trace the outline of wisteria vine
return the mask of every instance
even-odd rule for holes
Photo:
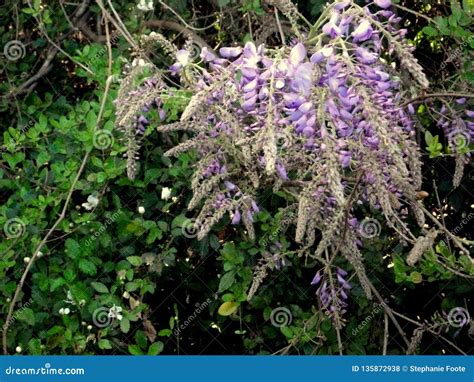
[[[173,156],[194,149],[199,157],[191,183],[193,195],[188,208],[200,208],[195,223],[199,239],[204,238],[215,224],[228,214],[231,225],[243,225],[250,240],[255,238],[253,223],[255,214],[260,211],[259,196],[264,190],[283,191],[297,200],[294,206],[295,241],[303,246],[302,253],[325,264],[322,275],[318,272],[311,284],[318,285],[318,298],[330,317],[344,313],[350,286],[345,279],[347,272],[339,268],[335,271],[326,255],[329,249],[333,259],[339,252],[351,265],[368,298],[372,297],[372,288],[366,273],[360,249],[367,234],[364,222],[382,216],[404,243],[416,245],[420,238],[412,232],[407,222],[409,215],[415,218],[423,235],[429,235],[419,195],[422,185],[422,165],[419,146],[415,139],[417,123],[413,105],[403,103],[429,87],[428,80],[404,38],[406,30],[399,28],[400,19],[391,9],[391,0],[377,0],[362,7],[351,1],[338,1],[326,7],[321,17],[310,30],[300,29],[297,9],[289,0],[275,0],[271,2],[292,22],[296,38],[289,44],[274,48],[249,42],[243,46],[223,47],[216,52],[203,48],[199,57],[193,57],[190,44],[179,50],[157,32],[143,38],[145,43],[156,42],[176,60],[169,70],[193,95],[178,122],[159,126],[157,130],[164,133],[177,130],[193,132],[194,136],[168,151],[166,155]],[[128,176],[135,178],[138,142],[149,122],[146,115],[152,107],[157,109],[161,120],[166,118],[161,106],[163,98],[173,93],[173,85],[150,63],[134,66],[124,81],[117,102],[117,123],[127,139]],[[439,111],[439,124],[452,144],[453,150],[464,163],[470,154],[458,140],[470,141],[474,134],[474,111],[466,110],[455,120],[445,107]],[[263,267],[257,267],[251,296],[264,278]],[[135,79],[144,73],[149,75],[137,88],[133,87]],[[409,85],[401,79],[400,72],[408,73],[411,78]],[[458,100],[457,106],[462,106],[464,100]]]

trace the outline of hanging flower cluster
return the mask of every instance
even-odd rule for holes
[[[458,187],[461,181],[465,164],[469,162],[471,156],[470,154],[469,145],[474,139],[474,110],[469,110],[465,108],[466,98],[457,98],[454,103],[444,103],[440,110],[432,110],[436,114],[437,122],[437,126],[443,131],[448,143],[450,149],[456,157],[456,168],[453,180],[454,187]]]
[[[416,243],[416,238],[405,222],[411,213],[422,228],[425,221],[418,197],[422,182],[420,153],[415,138],[414,119],[410,108],[403,107],[403,100],[416,96],[409,91],[428,88],[429,84],[409,45],[404,40],[405,31],[397,28],[400,19],[390,9],[390,0],[378,0],[362,8],[353,1],[338,1],[327,7],[321,18],[310,31],[300,31],[295,19],[297,13],[293,4],[285,0],[273,1],[292,23],[298,40],[275,49],[249,42],[242,46],[220,48],[218,53],[205,48],[201,52],[199,65],[192,61],[189,46],[179,50],[166,43],[165,50],[173,52],[176,61],[170,69],[194,94],[178,122],[158,127],[161,132],[180,130],[195,132],[194,137],[169,150],[166,155],[175,155],[193,149],[199,157],[191,183],[193,195],[188,208],[200,208],[195,223],[199,239],[204,238],[215,224],[227,215],[233,225],[243,224],[251,240],[255,235],[253,226],[254,216],[259,210],[259,195],[265,190],[284,191],[298,198],[294,222],[296,226],[295,240],[303,245],[306,255],[318,259],[329,249],[340,253],[351,263],[368,298],[372,293],[359,248],[366,237],[363,224],[370,217],[366,211],[375,211],[406,243]],[[119,126],[149,122],[145,118],[135,117],[153,99],[159,105],[160,92],[170,91],[157,74],[140,88],[140,94],[128,95],[120,105],[128,104],[128,108],[119,108]],[[344,279],[346,272],[337,271],[339,304],[333,305],[333,292],[325,281],[320,286],[318,296],[329,311],[343,307],[349,288]],[[413,80],[409,87],[396,74],[401,71],[409,73]]]
[[[335,275],[336,280],[333,280],[334,275],[331,274],[331,277],[327,277],[319,271],[315,275],[311,283],[312,286],[318,286],[316,293],[321,303],[322,307],[328,316],[331,317],[335,325],[341,328],[342,320],[342,316],[346,311],[348,296],[349,292],[352,287],[346,280],[348,272],[338,267],[337,267]]]

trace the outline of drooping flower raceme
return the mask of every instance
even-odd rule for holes
[[[194,137],[169,150],[166,155],[175,155],[193,149],[199,157],[191,183],[193,195],[188,207],[201,209],[195,220],[199,239],[205,237],[214,224],[226,216],[234,226],[243,225],[250,238],[254,238],[253,218],[259,210],[259,194],[269,189],[286,191],[298,197],[295,240],[304,246],[307,255],[319,260],[328,248],[337,249],[352,265],[367,296],[371,298],[371,288],[364,270],[362,255],[359,249],[364,239],[364,217],[360,210],[378,210],[387,223],[404,241],[414,243],[416,239],[406,223],[408,210],[414,215],[420,226],[424,226],[424,216],[417,197],[421,184],[421,162],[415,135],[413,115],[402,104],[405,85],[393,72],[388,63],[390,58],[411,75],[420,90],[429,86],[426,76],[403,39],[405,31],[396,28],[399,18],[389,10],[390,1],[378,1],[363,8],[350,1],[339,1],[331,5],[318,25],[321,29],[298,34],[300,41],[274,49],[248,42],[244,46],[224,47],[215,53],[203,48],[200,66],[190,64],[187,52],[173,48],[175,62],[170,69],[194,94],[184,111],[179,122],[158,127],[161,132],[177,130],[194,131]],[[151,102],[160,109],[160,94],[171,91],[155,72],[154,77],[139,88],[145,101],[128,109],[119,109],[119,125],[149,123],[137,116]],[[342,302],[333,306],[327,282],[320,284],[318,295],[328,310],[343,308],[348,289],[341,271],[335,276],[342,290],[337,293]],[[286,14],[291,22],[294,14]]]

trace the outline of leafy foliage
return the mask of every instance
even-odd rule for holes
[[[271,353],[336,354],[338,350],[337,332],[317,302],[311,281],[319,264],[298,256],[285,209],[294,199],[282,192],[263,192],[264,202],[254,217],[255,241],[249,241],[241,230],[219,221],[201,242],[182,229],[192,217],[186,208],[192,197],[190,179],[195,170],[196,153],[183,153],[171,161],[163,153],[183,141],[181,133],[157,134],[152,132],[160,122],[156,113],[143,136],[138,175],[133,182],[126,178],[125,147],[114,129],[116,100],[124,67],[137,58],[126,37],[109,22],[112,45],[111,77],[108,81],[108,52],[100,7],[91,1],[82,15],[73,3],[65,5],[66,17],[58,2],[22,4],[9,0],[0,8],[1,44],[0,105],[2,127],[0,157],[0,301],[1,307],[0,324],[5,328],[10,305],[14,301],[6,335],[6,351],[12,353],[17,346],[26,354],[267,354]],[[472,283],[451,270],[472,276],[473,270],[467,254],[461,254],[450,237],[440,234],[433,247],[413,268],[404,262],[410,250],[385,227],[378,236],[367,240],[362,253],[372,281],[393,309],[417,321],[417,315],[433,324],[435,313],[465,306],[472,293]],[[434,118],[423,102],[417,110],[427,142],[421,140],[426,170],[423,188],[428,194],[424,201],[427,209],[439,216],[444,213],[445,225],[460,238],[468,234],[473,176],[469,166],[457,189],[452,189],[453,159]],[[436,11],[438,24],[411,23],[408,37],[417,47],[417,51],[442,56],[458,43],[461,52],[434,73],[431,61],[421,58],[435,87],[451,79],[446,91],[466,91],[472,82],[472,42],[472,28],[461,11],[442,8],[432,10],[417,2],[412,8],[431,16]],[[267,44],[280,44],[272,6],[267,1],[193,2],[202,18],[192,21],[191,1],[181,0],[166,2],[191,24],[209,28],[200,34],[210,46],[227,45],[252,37],[247,27],[250,19],[255,40],[268,34]],[[341,329],[345,354],[380,354],[383,342],[383,312],[376,302],[369,301],[354,278],[345,326]],[[170,12],[155,5],[154,12],[144,12],[128,1],[113,1],[117,11],[135,41],[151,30],[147,23],[152,18],[181,22]],[[193,94],[180,90],[163,101],[167,123],[177,122]],[[262,258],[267,258],[268,277],[250,302],[246,302],[254,274]],[[469,336],[458,336],[461,329],[445,325],[442,333],[464,350],[469,349]],[[435,354],[457,351],[434,343],[426,336],[418,351]],[[300,11],[313,22],[321,9],[318,1],[301,4]],[[394,354],[404,353],[403,340],[393,327],[388,351]],[[39,252],[34,255],[43,238],[60,216],[72,186],[71,199],[65,214]],[[13,40],[20,41],[18,57],[6,57],[4,46]],[[162,66],[173,64],[160,50],[150,59]],[[271,18],[274,27],[265,32],[257,27]],[[21,277],[30,265],[18,297],[14,295]],[[87,152],[88,160],[77,182],[75,178]],[[289,22],[280,14],[285,34],[290,30]],[[338,258],[334,266],[347,268],[347,261]],[[175,30],[164,32],[167,37],[180,39]],[[72,31],[70,21],[83,26]],[[406,329],[408,336],[416,326],[411,324]],[[55,53],[52,41],[62,47]],[[275,255],[284,253],[285,264]],[[43,73],[40,67],[46,62],[47,71]],[[420,312],[420,301],[428,303]],[[277,240],[281,248],[270,245]]]

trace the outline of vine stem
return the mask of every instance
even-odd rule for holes
[[[449,92],[447,93],[439,93],[423,94],[403,103],[399,107],[402,108],[409,105],[410,104],[421,101],[425,99],[432,98],[454,97],[465,98],[474,98],[474,94],[456,93]]]
[[[430,332],[430,333],[443,340],[449,344],[463,355],[467,355],[466,353],[451,341],[446,338],[427,326],[426,330]],[[394,315],[395,315],[407,321],[420,327],[424,325],[407,317],[395,311],[392,311]]]
[[[432,23],[436,25],[438,25],[438,23],[433,19],[423,14],[398,4],[392,3],[392,5],[399,9],[425,19],[426,20],[430,23]]]
[[[343,356],[343,348],[340,331],[341,326],[340,321],[339,313],[337,309],[334,312],[335,324],[334,326],[336,330],[338,345],[339,355]],[[334,282],[331,271],[329,261],[329,254],[327,248],[325,250],[325,254],[327,263],[326,267],[330,285],[331,287],[331,292],[333,300],[334,301],[336,301],[336,293]]]
[[[10,304],[8,312],[2,332],[2,340],[3,352],[6,356],[8,354],[7,335],[12,319],[16,302],[17,302],[26,279],[33,265],[38,258],[38,255],[48,240],[51,235],[66,216],[66,213],[76,186],[84,170],[89,158],[91,150],[88,150],[83,157],[80,167],[71,185],[61,212],[57,220],[49,230],[35,250],[23,273],[17,286],[13,297]],[[106,81],[104,93],[100,107],[96,125],[94,133],[102,118],[105,107],[105,104],[113,78],[111,73],[112,67],[112,56],[110,38],[108,27],[106,23],[107,44],[108,52],[108,77]]]

